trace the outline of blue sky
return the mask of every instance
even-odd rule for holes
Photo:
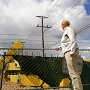
[[[90,0],[87,0],[87,4],[86,2],[84,6],[85,7],[87,14],[90,15]]]

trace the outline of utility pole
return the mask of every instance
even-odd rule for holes
[[[37,27],[42,27],[42,46],[43,58],[44,56],[44,28],[51,28],[51,26],[49,27],[48,25],[46,26],[43,25],[43,20],[44,18],[48,18],[49,17],[41,16],[35,16],[41,18],[42,20],[42,26],[37,25]]]

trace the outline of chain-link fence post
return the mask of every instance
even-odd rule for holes
[[[1,90],[2,86],[2,78],[1,80],[2,76],[1,73],[2,69],[0,72],[0,90]]]
[[[2,86],[3,74],[4,69],[5,59],[6,52],[5,51],[3,56],[2,63],[2,67],[1,71],[0,75],[1,73],[0,80],[0,90],[2,90]]]

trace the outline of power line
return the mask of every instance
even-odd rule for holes
[[[81,33],[80,32],[85,30],[90,27],[90,24],[88,24],[88,25],[77,31],[77,33]],[[60,40],[56,42],[55,42],[49,46],[45,46],[49,48],[61,42],[61,40]]]
[[[37,15],[40,13],[43,8],[43,4],[41,8],[38,12]],[[30,33],[29,37],[34,31],[35,31],[37,27]],[[33,20],[31,25],[32,25],[34,21],[35,19],[34,17],[34,20]],[[45,1],[47,2],[49,0]],[[28,36],[27,40],[29,38]],[[28,31],[28,30],[27,29],[27,31]]]
[[[23,40],[28,40],[26,39],[20,39]],[[33,35],[29,35],[29,37],[31,36]],[[35,28],[35,30],[36,30],[36,29]],[[46,31],[46,30],[45,29],[45,31]],[[33,32],[32,31],[32,33],[33,33]],[[8,33],[8,35],[9,35],[9,34]],[[14,40],[15,40],[15,39],[14,38]],[[16,38],[16,40],[17,40],[17,39]]]
[[[46,16],[48,16],[52,11],[51,10],[57,5],[60,0],[58,0],[52,8],[48,13]]]
[[[77,31],[77,33],[79,33],[90,27],[90,24],[88,24],[88,25]]]
[[[68,12],[63,15],[63,14],[68,8],[65,9],[65,11],[64,9],[62,13],[58,15],[58,18],[61,14],[62,16],[52,24],[52,28],[64,15],[70,12],[70,10],[74,8],[74,6],[75,6],[81,1],[77,1],[79,2],[75,3],[75,5],[67,11]],[[75,0],[73,2],[72,1],[68,7],[72,4]]]
[[[37,29],[35,28],[31,33],[27,39],[29,38],[32,33]],[[56,4],[55,5],[60,1],[58,0]],[[38,12],[39,13],[42,9]],[[45,32],[47,30],[46,28]],[[47,1],[48,1],[49,0],[47,0]],[[74,0],[74,1],[75,1],[76,0]],[[34,21],[34,20],[33,19],[33,21]]]

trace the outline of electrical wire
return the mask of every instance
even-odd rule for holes
[[[76,32],[79,33],[85,30],[90,27],[90,24],[87,25]],[[45,48],[49,48],[56,45],[57,44],[58,44],[62,41],[60,40],[56,42],[54,42],[54,43],[50,45],[45,47]]]
[[[36,31],[36,27],[33,31],[32,33],[31,31],[31,33],[28,37],[27,39],[21,39],[24,40],[28,40],[28,39],[34,31],[35,29]],[[8,40],[10,40],[9,38]],[[54,30],[55,30],[55,29],[54,28]],[[8,35],[9,35],[9,34],[8,33]],[[13,35],[14,35],[14,34],[13,33]],[[14,40],[14,39],[13,38],[13,40]]]

